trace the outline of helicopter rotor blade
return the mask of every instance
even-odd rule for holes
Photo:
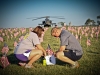
[[[31,17],[26,19],[35,19],[42,18],[46,18],[44,17]]]
[[[45,17],[39,17],[41,18],[32,19],[32,21],[44,18]]]
[[[32,19],[32,21],[44,18],[53,18],[62,19],[66,19],[62,17],[64,16],[45,16],[43,17],[31,17],[26,19]]]
[[[57,18],[60,19],[66,19],[64,18]]]
[[[49,16],[52,17],[64,17],[62,16]]]
[[[66,19],[65,18],[53,17],[52,18],[62,19]]]
[[[40,17],[31,17],[29,18],[25,18],[27,19],[38,18]]]
[[[62,17],[64,16],[51,16],[51,18],[55,18],[62,19],[66,19]]]
[[[51,18],[49,17],[54,18],[63,18],[63,16],[46,16],[42,17],[31,17],[26,19],[32,19],[35,18],[33,19],[37,18],[35,19],[42,18]]]

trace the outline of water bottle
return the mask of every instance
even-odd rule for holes
[[[44,57],[43,62],[43,66],[46,66],[46,59]]]

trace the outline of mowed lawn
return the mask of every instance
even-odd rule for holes
[[[0,75],[100,75],[100,35],[99,33],[99,37],[97,41],[95,37],[94,38],[90,38],[91,40],[91,45],[87,47],[86,42],[86,37],[83,36],[81,40],[81,45],[83,49],[84,54],[83,54],[82,58],[78,61],[80,65],[80,67],[76,69],[71,69],[69,65],[70,64],[68,64],[64,62],[59,61],[61,60],[56,59],[56,65],[52,65],[51,67],[51,65],[45,66],[42,65],[42,57],[32,65],[36,66],[34,67],[36,68],[27,69],[23,67],[21,67],[18,65],[16,64],[18,64],[18,60],[14,57],[13,53],[14,49],[12,45],[12,40],[8,40],[7,43],[9,47],[10,50],[9,51],[7,55],[8,59],[10,63],[11,64],[7,67],[3,69],[4,68],[0,67]],[[44,41],[42,42],[42,46],[46,49],[49,43],[51,47],[51,48],[53,51],[57,51],[59,47],[60,44],[58,43],[60,43],[59,38],[52,37],[50,33],[51,29],[50,27],[46,32],[44,36]],[[1,42],[0,45],[0,49],[1,49],[3,45]],[[0,58],[1,56],[1,50],[0,52]]]

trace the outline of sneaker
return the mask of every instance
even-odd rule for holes
[[[79,67],[79,63],[76,61],[74,65],[71,66],[71,68],[74,68],[72,69],[77,68]]]
[[[25,68],[33,68],[33,66],[31,65],[27,65],[26,63]]]

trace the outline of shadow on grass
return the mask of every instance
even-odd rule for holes
[[[68,65],[68,63],[61,61],[60,60],[56,58],[56,65],[60,65],[65,66],[67,63]],[[44,57],[41,57],[37,62],[37,63],[41,63],[42,65]]]
[[[7,55],[8,62],[11,64],[17,64],[18,66],[18,62],[19,62],[14,55],[15,54],[9,54],[11,55]],[[3,68],[3,64],[1,63],[1,59],[0,61],[0,68]],[[1,53],[0,56],[0,60],[2,56],[2,55]],[[5,60],[5,62],[6,62],[6,61]]]
[[[15,49],[11,47],[10,46],[9,51],[13,51]]]
[[[59,65],[65,66],[67,63],[60,60],[56,58],[56,64]]]
[[[99,52],[94,52],[90,50],[87,51],[87,52],[95,54],[100,54]]]
[[[0,63],[0,70],[2,68],[3,70],[3,68]]]
[[[9,60],[10,64],[18,64],[19,60],[13,55],[15,54],[11,54],[7,56],[8,60]]]
[[[13,53],[7,56],[7,57],[10,64],[14,64],[18,65],[19,61],[14,55]],[[59,60],[59,59],[56,58],[56,65],[60,65],[65,66],[67,63],[64,62]],[[36,63],[40,64],[44,63],[43,62],[44,57],[42,57],[36,61]],[[0,67],[1,67],[1,66],[0,65]]]

